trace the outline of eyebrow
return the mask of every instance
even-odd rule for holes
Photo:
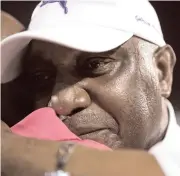
[[[117,52],[117,50],[121,47],[119,46],[115,48],[107,51],[101,52],[95,52],[94,54],[107,55],[111,55]]]
[[[121,47],[119,46],[115,48],[114,49],[102,52],[85,52],[81,51],[77,56],[77,58],[89,57],[94,56],[103,56],[107,57],[111,56],[117,52],[117,50]]]
[[[89,52],[79,51],[79,53],[77,53],[76,57],[77,59],[87,57],[99,56],[99,57],[103,56],[101,57],[112,57],[117,58],[117,54],[118,56],[123,55],[128,55],[127,49],[123,47],[122,46],[122,45],[118,46],[117,47],[107,51],[101,52]],[[32,45],[35,40],[31,40],[31,41],[28,46],[29,54],[32,57],[39,57],[40,59],[44,59],[44,57],[42,53],[43,52],[37,51],[33,51],[32,49]]]
[[[112,58],[117,59],[127,58],[129,55],[129,53],[127,49],[121,45],[122,46],[119,46],[111,50],[103,52],[97,52],[93,53],[87,52],[79,53],[78,57],[76,58],[80,58],[95,57],[108,57]]]

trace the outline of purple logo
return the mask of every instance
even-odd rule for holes
[[[68,9],[66,5],[67,5],[67,0],[43,0],[41,5],[39,6],[41,7],[48,4],[58,2],[60,6],[64,9],[64,13],[67,14],[68,13]]]

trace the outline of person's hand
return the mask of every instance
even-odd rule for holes
[[[19,136],[12,133],[8,126],[5,123],[1,122],[1,152],[2,156],[1,157],[2,165],[1,172],[2,176],[44,176],[45,173],[60,169],[63,167],[67,160],[69,155],[70,150],[73,146],[73,144],[72,143],[60,142],[41,140]]]
[[[8,125],[2,121],[1,122],[1,131],[2,133],[6,132],[10,133],[11,131]]]
[[[129,149],[120,149],[116,151],[106,151],[98,150],[90,148],[87,148],[83,146],[77,146],[65,165],[63,169],[65,172],[69,173],[69,176],[165,176],[160,166],[154,156],[150,154],[146,151]]]
[[[123,149],[118,151],[105,151],[94,149],[88,148],[84,146],[74,145],[73,143],[65,142],[59,142],[49,141],[27,138],[12,134],[7,125],[1,123],[2,127],[2,146],[1,150],[2,154],[2,167],[1,172],[2,176],[51,176],[55,175],[60,176],[98,176],[100,175],[107,176],[111,175],[116,176],[122,175],[135,176],[149,176],[153,175],[158,176],[162,176],[164,175],[162,171],[154,157],[146,152],[142,151],[128,150]],[[65,173],[61,172],[65,170]]]
[[[138,150],[131,150],[123,149],[116,151],[105,151],[89,148],[87,148],[83,146],[76,146],[76,147],[68,159],[67,163],[66,164],[62,169],[63,170],[59,170],[52,172],[46,173],[45,176],[102,176],[111,176],[109,175],[116,176],[152,176],[164,176],[164,175],[158,163],[154,157],[147,152]]]

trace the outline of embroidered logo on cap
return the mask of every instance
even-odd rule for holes
[[[64,9],[64,13],[67,14],[68,13],[68,9],[66,5],[67,5],[67,0],[43,0],[41,5],[39,6],[41,7],[48,4],[58,2],[60,6]]]

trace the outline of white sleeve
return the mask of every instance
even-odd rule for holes
[[[153,155],[154,155],[158,162],[165,175],[166,176],[180,176],[180,138],[180,134],[176,134],[178,137],[179,135],[179,139],[178,139],[167,146],[163,145],[163,143],[160,143],[153,147],[149,152]]]

